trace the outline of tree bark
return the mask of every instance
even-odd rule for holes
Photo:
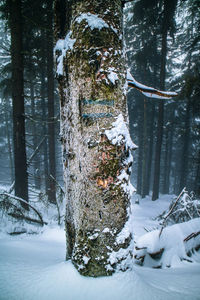
[[[156,147],[155,156],[154,178],[153,187],[152,199],[153,201],[157,199],[158,199],[159,195],[160,175],[160,168],[161,154],[162,144],[163,134],[164,112],[164,104],[163,100],[159,100],[158,114],[157,133]],[[166,64],[167,50],[167,44],[168,20],[168,16],[167,1],[164,1],[164,20],[163,25],[162,40],[161,57],[161,61],[160,82],[160,89],[165,91]]]
[[[111,1],[84,0],[86,1],[71,1],[71,11],[72,15],[69,32],[66,38],[70,46],[60,47],[64,40],[58,40],[55,48],[57,59],[57,73],[60,86],[61,110],[61,135],[63,151],[64,177],[66,189],[66,224],[67,246],[67,258],[70,258],[81,274],[91,276],[100,276],[112,274],[118,263],[128,256],[128,249],[131,239],[130,231],[122,238],[123,229],[128,219],[128,211],[130,196],[130,183],[129,178],[132,161],[130,150],[133,146],[131,142],[128,146],[124,133],[121,133],[121,142],[116,142],[120,135],[117,125],[112,122],[120,121],[126,129],[127,114],[125,90],[126,73],[123,52],[122,27],[122,9],[121,0]],[[57,9],[57,15],[56,20],[57,24],[56,29],[57,36],[60,31],[58,27],[60,23]],[[127,254],[122,257],[118,251],[123,247]],[[119,256],[117,260],[112,260],[112,254],[117,252]],[[59,62],[63,60],[63,70]],[[111,137],[116,134],[116,141]]]
[[[4,110],[4,114],[6,129],[6,133],[8,149],[9,159],[10,171],[10,175],[11,181],[12,183],[15,179],[14,178],[14,168],[13,155],[12,139],[11,137],[12,135],[10,127],[10,113],[8,109],[8,105],[9,99],[5,99]],[[8,116],[9,114],[9,118]]]
[[[166,157],[164,177],[163,192],[165,194],[169,194],[170,190],[170,175],[171,171],[172,155],[173,144],[174,130],[174,123],[172,122],[170,127],[170,131],[168,131],[168,138],[166,139],[166,143],[169,145],[166,145]]]
[[[179,190],[183,189],[186,185],[187,186],[188,165],[189,159],[189,152],[190,134],[190,118],[191,102],[189,98],[187,101],[187,104],[185,118],[184,123],[185,133],[183,137],[183,147],[182,151],[181,160],[180,175]]]
[[[146,194],[147,176],[147,166],[148,150],[148,146],[147,129],[147,106],[146,99],[144,99],[144,117],[143,134],[143,152],[142,169],[142,198],[146,198],[144,197],[148,194]]]
[[[48,201],[52,203],[56,204],[56,188],[55,181],[52,179],[51,174],[55,179],[56,177],[56,173],[55,150],[55,131],[54,108],[54,80],[53,63],[54,65],[53,56],[53,0],[48,0],[47,3],[47,23],[48,27],[47,36],[47,87],[48,109],[48,142],[49,164],[49,175],[48,182],[49,180],[48,195]]]
[[[31,105],[31,114],[33,119],[32,123],[32,127],[33,139],[32,138],[33,145],[33,149],[36,149],[38,142],[37,133],[36,122],[34,121],[35,117],[35,97],[34,90],[33,79],[31,79],[30,86]],[[33,169],[34,174],[34,178],[35,188],[39,190],[41,188],[40,175],[40,164],[38,155],[36,155],[36,159],[34,159],[33,165],[34,171]]]
[[[140,114],[138,120],[139,132],[138,137],[139,147],[138,152],[139,150],[138,157],[137,175],[137,194],[142,195],[142,186],[143,170],[142,165],[143,161],[143,157],[144,151],[143,152],[144,140],[144,107],[145,106],[141,105],[141,112],[140,110],[141,116]]]
[[[22,30],[22,23],[21,4],[21,0],[8,0],[9,8],[9,18],[11,33],[11,50],[12,72],[12,89],[13,111],[13,129],[14,151],[15,180],[15,195],[27,201],[28,201],[28,178],[26,158],[25,128],[24,105],[24,83],[23,72],[24,68],[23,61]],[[25,203],[21,204],[27,209],[29,208]]]
[[[193,189],[196,195],[199,196],[200,196],[200,184],[199,180],[200,176],[200,149],[198,152],[197,164],[195,178],[194,183],[194,187]]]
[[[148,154],[147,169],[146,187],[145,194],[148,195],[149,195],[150,188],[151,182],[152,165],[153,154],[154,136],[154,127],[155,111],[155,107],[154,103],[152,103],[152,107],[151,116],[149,132],[149,144],[148,148],[149,150]]]
[[[42,128],[42,135],[43,137],[47,136],[47,129],[46,120],[47,122],[46,113],[47,113],[46,110],[45,91],[45,74],[43,68],[41,68],[41,102],[42,120],[43,121]],[[49,179],[48,181],[49,173],[48,155],[48,151],[47,140],[46,138],[43,144],[43,163],[44,175],[44,179],[45,189],[46,195],[48,195],[49,187]],[[45,60],[43,55],[42,60],[44,65],[45,64]],[[44,56],[44,53],[43,54]]]

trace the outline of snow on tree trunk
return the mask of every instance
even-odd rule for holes
[[[131,240],[131,235],[127,227],[130,195],[133,190],[129,178],[132,161],[131,150],[135,147],[130,138],[127,125],[126,86],[126,74],[123,50],[122,29],[122,11],[121,0],[96,1],[90,0],[72,2],[71,8],[71,22],[69,30],[64,39],[58,39],[55,48],[61,103],[61,136],[63,151],[64,177],[66,189],[66,224],[67,246],[67,257],[70,258],[81,274],[91,276],[111,275],[121,262],[125,268],[124,261],[129,255],[129,247]],[[62,15],[57,12],[56,21],[58,26],[65,18],[64,14],[61,22],[57,19]],[[60,28],[56,28],[57,35]]]

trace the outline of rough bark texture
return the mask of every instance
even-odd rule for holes
[[[112,1],[86,0],[84,1],[72,1],[71,11],[72,15],[72,21],[70,25],[70,38],[74,39],[73,48],[65,52],[63,74],[59,75],[61,106],[61,135],[63,150],[64,176],[66,187],[67,208],[66,213],[67,255],[83,275],[94,276],[108,275],[113,272],[118,262],[128,256],[128,251],[123,257],[119,255],[117,260],[112,260],[110,255],[122,248],[126,249],[129,245],[131,238],[131,233],[120,239],[120,234],[128,218],[129,196],[122,184],[128,185],[129,170],[132,163],[130,157],[130,148],[126,146],[125,137],[116,146],[107,136],[105,130],[112,130],[112,124],[121,113],[127,120],[126,97],[124,92],[125,78],[125,67],[123,53],[122,28],[122,13],[121,0]],[[84,17],[82,21],[77,17],[90,13],[89,17],[96,15],[106,23],[109,27],[92,28]],[[108,76],[114,71],[118,78],[114,83]],[[127,177],[121,181],[117,178],[124,170]],[[61,53],[56,49],[57,61]],[[56,28],[56,34],[60,32],[59,28]],[[56,20],[58,26],[60,21]]]
[[[23,58],[22,35],[22,27],[21,4],[20,0],[8,0],[9,10],[9,18],[11,33],[11,50],[12,72],[12,90],[13,112],[13,129],[14,151],[15,180],[15,195],[28,201],[28,178],[26,158],[25,130],[24,105],[24,89],[23,66]],[[22,205],[28,209],[28,205],[24,204]]]

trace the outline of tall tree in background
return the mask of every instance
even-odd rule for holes
[[[50,203],[56,203],[56,188],[55,184],[56,172],[55,147],[55,129],[54,106],[54,68],[53,53],[53,0],[47,0],[47,35],[46,39],[47,43],[47,87],[48,109],[48,142],[49,164],[49,174],[48,199]]]
[[[25,126],[24,103],[24,80],[23,73],[24,67],[23,60],[22,25],[21,4],[21,0],[8,0],[9,17],[9,21],[11,34],[11,50],[12,72],[12,83],[13,125],[14,154],[15,176],[15,195],[24,199],[28,201],[28,180],[27,165],[26,154],[25,131]]]
[[[161,55],[160,78],[160,88],[161,90],[165,90],[166,69],[167,49],[167,37],[169,30],[173,31],[174,27],[174,15],[177,3],[177,0],[174,0],[170,1],[164,0],[163,3],[163,19],[161,25],[162,42],[161,43]],[[163,135],[164,110],[164,105],[163,100],[159,100],[158,122],[157,127],[157,137],[155,155],[154,177],[153,188],[152,200],[154,200],[158,199],[159,195],[160,179],[160,169],[161,155],[161,151]]]
[[[132,237],[128,232],[124,238],[120,234],[128,218],[128,211],[131,185],[129,179],[129,173],[132,162],[130,151],[134,146],[130,139],[126,122],[127,118],[126,97],[124,91],[124,86],[126,79],[126,72],[123,54],[122,25],[122,4],[121,0],[96,1],[92,0],[76,1],[65,1],[70,8],[66,13],[60,10],[63,1],[58,0],[55,5],[56,11],[56,31],[57,43],[55,47],[57,58],[57,73],[60,85],[61,109],[61,129],[63,152],[64,174],[67,201],[66,214],[67,255],[83,275],[98,276],[107,275],[112,273],[118,261],[110,261],[112,251],[118,252],[122,247],[127,250],[125,257],[128,253],[128,247]],[[65,17],[71,11],[71,19]],[[64,33],[66,39],[58,39]],[[124,259],[119,255],[119,261]],[[70,20],[68,31],[66,29]]]
[[[160,55],[158,49],[158,35],[159,33],[158,18],[160,11],[157,0],[153,1],[143,0],[131,3],[128,14],[126,12],[128,8],[124,11],[127,16],[127,23],[125,28],[128,50],[128,60],[132,70],[132,72],[137,80],[151,86],[158,87],[159,76],[158,75]],[[131,128],[135,136],[138,136],[138,141],[135,141],[138,145],[137,184],[137,193],[144,197],[149,194],[151,177],[151,171],[153,162],[154,134],[155,112],[155,105],[157,100],[145,99],[144,96],[137,92],[131,93],[131,91],[128,95],[130,122],[129,124],[136,123],[133,129]]]

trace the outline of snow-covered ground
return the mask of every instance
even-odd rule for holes
[[[65,236],[64,229],[55,226],[45,228],[42,234],[36,235],[29,235],[11,236],[1,233],[0,238],[0,300],[60,300],[64,299],[73,300],[136,300],[180,300],[196,300],[200,299],[200,255],[195,253],[195,263],[183,262],[175,268],[159,269],[155,269],[134,265],[133,270],[114,274],[113,276],[93,279],[80,276],[69,260],[65,262]],[[148,230],[156,229],[158,225],[158,221],[152,219],[170,206],[169,205],[170,196],[163,196],[160,200],[153,202],[148,198],[141,200],[139,205],[134,203],[138,196],[134,196],[132,208],[134,217],[132,223],[132,228],[136,240]]]

